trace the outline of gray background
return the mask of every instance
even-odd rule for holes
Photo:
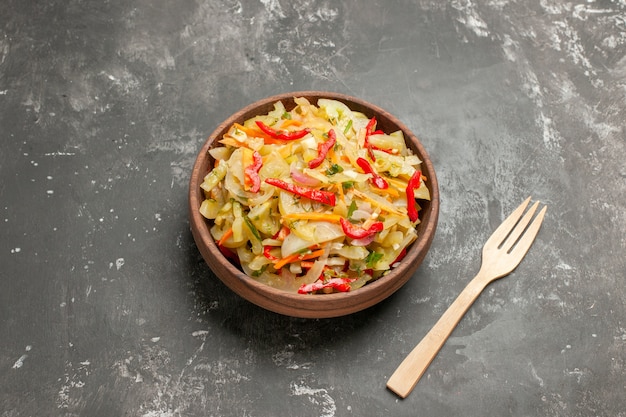
[[[626,344],[626,240],[626,2],[616,1],[494,0],[416,1],[154,0],[0,0],[0,416],[454,416],[625,416]],[[420,137],[435,163],[441,190],[440,226],[428,257],[406,286],[381,304],[352,316],[326,320],[293,319],[267,312],[237,297],[216,279],[201,258],[189,232],[186,195],[189,175],[197,150],[214,127],[237,109],[269,94],[308,89],[336,91],[368,100],[397,116]],[[492,284],[469,311],[411,395],[402,401],[385,388],[386,379],[478,270],[482,244],[502,219],[528,195],[549,205],[545,223],[527,257],[510,277]]]

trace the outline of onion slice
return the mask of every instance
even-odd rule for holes
[[[292,178],[297,182],[303,185],[314,187],[319,185],[322,183],[317,179],[312,177],[298,170],[295,163],[292,163],[290,167],[290,173]]]

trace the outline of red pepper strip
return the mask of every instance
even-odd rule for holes
[[[308,198],[326,205],[335,206],[336,202],[336,197],[334,193],[328,191],[309,188],[292,184],[276,178],[266,178],[265,182],[292,193],[298,195]]]
[[[376,150],[390,154],[395,154],[394,149],[387,149],[381,148],[370,143],[369,142],[369,136],[378,135],[384,135],[384,132],[381,130],[377,130],[375,131],[370,133],[367,137],[367,139],[368,153],[372,160],[375,161],[375,157],[373,157],[373,150]]]
[[[376,159],[375,155],[373,152],[373,146],[368,142],[366,146],[366,147],[368,154],[368,155],[372,161],[375,161]]]
[[[260,154],[256,151],[254,151],[253,156],[254,161],[252,165],[245,167],[244,172],[246,177],[252,184],[249,190],[254,193],[258,192],[260,188],[260,178],[258,174],[259,171],[262,166],[262,159]]]
[[[275,139],[284,140],[292,140],[299,139],[305,136],[310,132],[308,128],[296,131],[279,131],[272,128],[266,125],[261,121],[257,119],[256,123],[259,128],[265,133]]]
[[[374,128],[376,124],[376,120],[373,116],[369,121],[365,128],[365,134],[364,145],[367,150],[369,156],[372,161],[376,160],[375,156],[373,152],[373,148],[371,144],[369,142],[369,136],[371,136],[374,132]]]
[[[218,247],[220,251],[226,258],[231,260],[234,264],[238,266],[240,265],[240,261],[238,255],[233,251],[228,248],[227,248],[222,245],[218,245]]]
[[[335,145],[336,139],[336,134],[332,128],[328,133],[328,140],[322,143],[318,144],[318,156],[309,162],[309,168],[313,169],[321,165],[330,149]]]
[[[290,230],[287,226],[285,226],[283,225],[272,237],[272,239],[283,240],[285,239],[288,234],[289,236]]]
[[[343,230],[346,236],[352,239],[362,239],[370,236],[383,230],[383,222],[375,222],[367,229],[356,226],[351,223],[346,218],[341,218],[340,221]]]
[[[393,155],[397,153],[397,150],[391,149],[384,149],[370,144],[370,148],[368,149],[375,150],[376,150],[387,153],[387,154],[391,154]]]
[[[374,127],[369,127],[373,120],[375,121],[374,117],[366,127],[366,132],[364,144],[368,152],[368,155],[372,161],[376,161],[375,154],[374,156],[373,150],[381,151],[389,154],[393,154],[395,153],[393,149],[384,149],[371,144],[369,141],[369,137],[375,135],[384,135],[384,132],[382,130],[370,131]]]
[[[276,256],[272,255],[270,251],[275,248],[274,246],[266,245],[263,249],[263,254],[267,259],[274,260],[278,260],[278,258]]]
[[[386,180],[377,173],[375,171],[366,159],[359,157],[356,161],[360,168],[366,173],[372,175],[371,181],[374,185],[380,189],[387,189],[389,186]]]
[[[416,170],[409,180],[407,186],[406,190],[407,204],[407,211],[410,221],[414,222],[418,220],[418,213],[416,205],[415,198],[414,190],[420,187],[421,183],[421,171]]]
[[[407,252],[406,248],[403,248],[401,252],[399,253],[397,257],[390,265],[394,265],[396,263],[400,261],[405,257]]]
[[[321,290],[325,288],[332,288],[338,291],[342,292],[346,292],[350,291],[350,283],[356,280],[355,279],[343,278],[333,278],[326,282],[316,282],[309,284],[304,284],[298,289],[298,293],[302,294],[306,294],[314,292]]]

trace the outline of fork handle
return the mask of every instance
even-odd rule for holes
[[[402,398],[406,398],[415,386],[456,326],[469,308],[488,284],[479,274],[474,278],[468,284],[416,347],[412,350],[394,372],[387,382],[387,387]]]

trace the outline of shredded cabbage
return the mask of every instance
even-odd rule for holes
[[[375,129],[375,121],[335,100],[319,99],[316,106],[303,97],[295,98],[296,107],[288,111],[280,101],[269,114],[256,116],[240,124],[234,124],[209,153],[216,163],[200,185],[206,195],[199,212],[212,222],[210,231],[221,250],[236,259],[246,274],[268,285],[293,292],[306,288],[316,288],[315,292],[324,293],[335,291],[339,288],[356,289],[380,277],[394,267],[417,236],[415,228],[419,221],[410,221],[406,208],[418,201],[407,201],[406,189],[410,178],[420,170],[421,161],[406,145],[402,131],[385,133]],[[419,186],[414,189],[415,200],[430,200],[425,176],[421,176]],[[322,193],[324,199],[314,198],[315,193]],[[372,170],[364,170],[363,159]],[[337,279],[343,280],[347,285],[337,285]],[[254,166],[259,157],[261,165]]]

